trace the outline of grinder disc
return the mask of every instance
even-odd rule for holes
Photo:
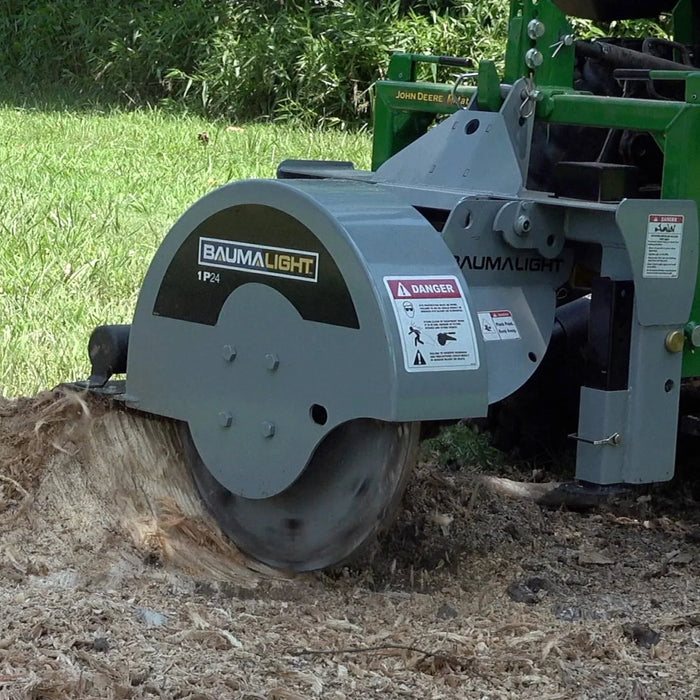
[[[372,538],[391,517],[400,500],[416,457],[420,423],[392,423],[369,419],[356,419],[337,427],[326,436],[297,480],[283,492],[269,498],[251,499],[235,495],[216,480],[199,457],[187,427],[183,426],[183,437],[192,474],[202,498],[225,533],[245,552],[264,563],[287,570],[306,571],[332,566],[347,558]]]

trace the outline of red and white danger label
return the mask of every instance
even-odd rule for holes
[[[461,290],[457,284],[455,278],[408,278],[384,278],[394,299],[427,299],[450,298],[462,298]]]
[[[479,358],[473,323],[463,291],[456,277],[397,277],[384,277],[385,285],[390,297],[402,342],[404,368],[409,372],[479,369]]]
[[[479,312],[478,315],[481,332],[485,341],[502,340],[517,340],[521,338],[510,310],[499,310],[497,311]]]

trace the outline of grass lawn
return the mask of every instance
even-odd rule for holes
[[[90,371],[86,348],[92,327],[103,323],[130,323],[142,279],[154,252],[174,221],[199,197],[228,181],[254,177],[273,177],[277,164],[286,157],[348,159],[363,167],[369,167],[370,139],[366,133],[325,132],[278,124],[230,125],[156,111],[68,110],[21,108],[0,104],[0,350],[0,393],[10,396],[32,393],[63,381],[85,378]],[[208,132],[208,142],[198,139],[200,132]]]

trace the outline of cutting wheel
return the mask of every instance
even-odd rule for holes
[[[225,533],[244,551],[262,562],[287,570],[305,571],[323,568],[345,560],[372,538],[391,517],[400,500],[416,457],[420,423],[392,423],[369,419],[357,419],[339,426],[329,433],[317,448],[308,464],[297,480],[283,492],[270,498],[252,499],[237,496],[220,484],[211,474],[199,456],[186,426],[183,430],[188,459],[195,482],[203,499]]]

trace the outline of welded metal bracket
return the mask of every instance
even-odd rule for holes
[[[615,219],[619,235],[618,244],[612,238],[604,244],[602,266],[608,277],[617,282],[632,279],[634,297],[628,347],[620,345],[615,352],[625,353],[626,377],[610,386],[584,386],[581,390],[576,473],[577,479],[598,484],[659,482],[673,478],[681,375],[682,352],[666,342],[670,334],[678,333],[690,313],[697,273],[698,247],[698,225],[696,202],[676,200],[624,200],[617,208]],[[606,438],[583,439],[579,436],[610,436]],[[614,450],[599,448],[613,446]]]

